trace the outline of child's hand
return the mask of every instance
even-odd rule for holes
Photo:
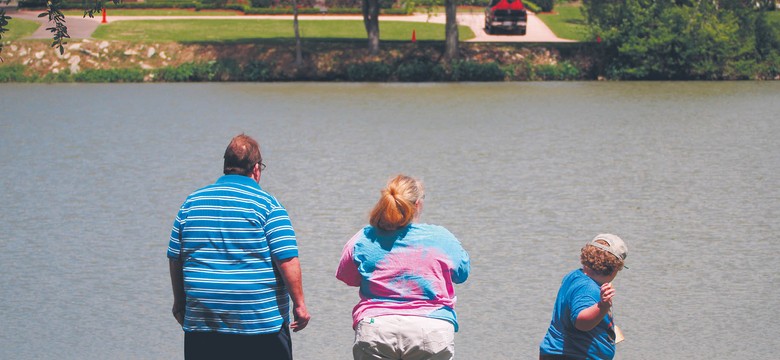
[[[611,282],[603,284],[600,289],[600,296],[601,298],[599,304],[600,308],[606,307],[608,310],[612,305],[612,299],[615,294],[615,290],[612,286]]]

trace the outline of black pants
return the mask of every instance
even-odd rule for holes
[[[184,351],[185,359],[190,360],[239,359],[278,360],[292,360],[292,348],[289,329],[286,323],[278,333],[255,335],[224,334],[213,332],[185,332]]]

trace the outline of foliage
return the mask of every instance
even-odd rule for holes
[[[114,83],[137,82],[144,82],[144,72],[139,68],[119,68],[117,69],[86,69],[73,75],[73,80],[77,82],[100,83]]]
[[[762,20],[764,12],[738,0],[724,0],[717,4],[709,1],[661,0],[585,0],[583,6],[583,13],[589,26],[591,40],[597,40],[603,74],[609,78],[620,79],[697,79],[704,80],[753,78],[759,75],[773,77],[778,74],[761,73],[760,69],[770,69],[778,67],[771,63],[779,51],[777,34]]]
[[[555,0],[534,0],[530,1],[523,1],[523,3],[527,6],[531,5],[531,6],[535,5],[538,9],[539,10],[533,10],[531,11],[538,12],[538,11],[545,12],[551,12],[554,8],[554,6]]]
[[[495,62],[481,63],[469,61],[454,61],[449,69],[445,69],[445,80],[456,81],[503,81],[507,75]]]
[[[568,80],[576,80],[582,77],[581,71],[569,61],[556,64],[543,64],[532,67],[530,77],[533,80],[553,80],[557,81]]]
[[[25,66],[20,64],[15,64],[17,65],[5,66],[0,67],[0,83],[13,82],[23,82],[27,81],[27,76],[24,74]]]
[[[212,61],[211,62],[199,63],[187,63],[176,66],[171,66],[158,69],[154,72],[154,78],[159,81],[172,82],[196,82],[211,81],[215,79],[217,74],[217,69],[216,62]]]
[[[12,18],[7,16],[4,9],[0,9],[0,53],[2,52],[3,46],[2,40],[3,36],[4,33],[7,32],[7,28],[6,28],[9,23],[8,21]],[[0,61],[2,61],[2,57],[0,57]]]
[[[368,62],[349,65],[346,72],[347,80],[357,82],[368,82],[387,81],[392,73],[391,67],[386,63],[379,61],[371,61],[373,62]]]
[[[395,70],[397,81],[406,82],[426,82],[434,80],[434,70],[438,65],[426,59],[413,59],[410,61],[405,61],[400,63]]]

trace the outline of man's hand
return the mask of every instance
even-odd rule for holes
[[[609,309],[612,305],[612,299],[615,294],[615,290],[612,285],[612,283],[603,283],[600,289],[600,297],[599,308],[604,308]]]
[[[174,317],[180,325],[184,326],[183,325],[185,313],[185,305],[174,302],[174,304],[172,308],[172,312]]]
[[[302,330],[307,326],[309,321],[311,317],[305,306],[298,306],[293,309],[294,320],[289,327],[295,332]]]

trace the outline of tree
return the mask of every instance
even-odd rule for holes
[[[295,42],[296,56],[294,64],[296,67],[300,67],[302,64],[302,55],[300,34],[299,30],[298,13],[298,9],[297,0],[292,0],[294,19],[293,24],[294,28]]]
[[[457,19],[457,0],[445,0],[445,11],[446,15],[445,22],[445,47],[444,60],[450,62],[458,59],[458,43],[459,37]]]
[[[764,45],[756,46],[759,37],[763,44],[777,44],[770,39],[775,35],[767,31],[760,18],[762,9],[755,1],[739,0],[584,0],[583,11],[593,40],[600,40],[598,46],[603,74],[610,78],[623,79],[739,79],[757,77],[772,77],[777,75],[777,50]],[[764,66],[763,62],[771,62]]]
[[[3,46],[3,44],[2,39],[3,35],[7,30],[6,26],[8,25],[8,20],[12,18],[7,16],[4,9],[0,9],[0,54],[2,54]],[[0,62],[3,62],[2,57],[0,57]],[[11,0],[6,0],[5,2],[6,4]],[[1,1],[0,1],[1,4],[3,2]]]
[[[367,32],[369,51],[372,56],[378,55],[379,50],[379,14],[380,9],[379,0],[363,0],[362,9],[364,25]]]

